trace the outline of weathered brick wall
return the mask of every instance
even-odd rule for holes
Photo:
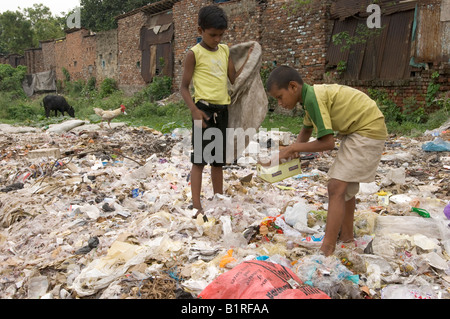
[[[54,50],[55,54],[55,63],[56,77],[57,81],[62,81],[65,79],[62,70],[63,67],[68,68],[66,61],[67,56],[66,55],[66,49],[67,43],[65,39],[55,40]]]
[[[450,63],[443,63],[439,66],[428,70],[423,70],[415,76],[408,79],[391,81],[385,80],[361,81],[335,81],[337,82],[354,87],[364,92],[368,93],[369,89],[382,91],[387,93],[390,100],[396,103],[400,108],[404,109],[407,104],[412,102],[407,100],[413,97],[416,102],[415,107],[425,106],[427,91],[429,86],[432,81],[432,75],[435,71],[439,73],[439,77],[434,82],[440,85],[436,98],[450,98],[449,94],[450,90]],[[435,109],[428,109],[425,107],[425,111],[435,111]]]
[[[262,18],[262,33],[263,61],[272,65],[288,65],[298,70],[306,82],[322,82],[325,71],[325,66],[326,50],[333,24],[328,18],[328,10],[327,1],[314,1],[309,5],[296,5],[296,1],[286,0],[272,0],[267,2],[267,7],[264,11]]]
[[[95,64],[96,54],[96,45],[95,36],[90,36],[90,31],[85,29],[82,29],[67,33],[66,38],[63,40],[56,41],[55,46],[55,63],[57,80],[65,80],[62,72],[62,68],[66,68],[69,72],[71,81],[83,80],[87,81],[92,77],[96,75],[96,68]]]
[[[25,50],[24,54],[27,68],[27,73],[31,74],[45,71],[43,61],[43,53],[41,48],[35,48],[31,49]]]
[[[101,32],[96,33],[96,42],[97,40],[96,49],[96,68],[97,72],[96,75],[97,85],[100,85],[106,78],[110,78],[118,80],[118,52],[117,33],[117,29]]]
[[[118,32],[117,36],[118,50],[118,87],[128,94],[135,92],[143,88],[146,84],[141,75],[142,56],[142,52],[139,48],[140,40],[140,30],[142,26],[144,26],[147,19],[146,15],[142,12],[136,12],[138,13],[119,19],[118,22]]]
[[[51,40],[52,41],[47,41],[41,42],[41,46],[43,55],[43,61],[44,71],[54,70],[56,68],[55,59],[55,41]]]
[[[285,64],[297,68],[307,80],[316,81],[322,81],[325,70],[325,64],[326,48],[333,23],[327,19],[327,1],[314,1],[314,7],[306,11],[300,7],[296,9],[291,5],[296,1],[288,0],[270,0],[265,3],[253,0],[242,0],[218,4],[227,14],[229,21],[229,27],[222,41],[230,46],[239,43],[252,40],[257,41],[261,44],[263,51],[262,63],[269,63],[278,65]],[[181,80],[184,59],[189,48],[196,44],[198,35],[197,26],[197,18],[199,9],[203,6],[211,4],[209,1],[199,0],[177,2],[174,6],[175,40],[175,50],[174,88],[178,88]]]

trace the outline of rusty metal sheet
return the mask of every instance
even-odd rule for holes
[[[382,61],[379,78],[384,79],[396,79],[407,78],[410,76],[409,71],[410,52],[411,42],[411,31],[414,15],[414,10],[399,12],[393,15],[389,16],[390,18],[389,28],[387,32],[386,43],[383,52],[380,52]]]
[[[349,53],[349,50],[341,51],[342,45],[335,45],[333,42],[331,36],[328,48],[326,60],[327,60],[327,64],[332,65],[337,65],[341,61],[347,61]],[[347,32],[351,35],[354,35],[358,23],[358,19],[345,19],[347,20],[340,21],[336,20],[333,28],[332,35],[335,35],[341,32]]]
[[[363,43],[353,45],[350,49],[343,52],[340,50],[340,46],[335,45],[330,41],[329,47],[327,53],[327,66],[337,66],[340,61],[346,62],[346,68],[342,78],[352,80],[393,79],[399,79],[408,78],[410,69],[409,67],[411,40],[411,28],[414,16],[414,10],[408,10],[394,13],[386,16],[382,16],[381,21],[382,29],[374,33]],[[362,28],[366,27],[366,23],[364,19],[349,18],[342,21],[336,19],[333,30],[333,35],[346,30],[351,36],[354,36],[358,27]]]
[[[431,2],[426,4],[421,3],[418,8],[418,22],[416,38],[416,43],[415,62],[440,62],[444,59],[443,54],[443,49],[441,40],[442,36],[441,26],[443,25],[440,21],[440,4]]]

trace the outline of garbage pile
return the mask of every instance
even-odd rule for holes
[[[112,128],[103,128],[83,121],[67,122],[46,131],[2,126],[0,137],[0,298],[26,299],[31,298],[63,299],[82,298],[134,299],[205,298],[236,298],[240,296],[266,298],[312,298],[387,299],[391,298],[450,299],[450,196],[449,192],[450,154],[448,150],[424,150],[422,146],[439,138],[439,148],[450,140],[449,126],[413,138],[390,136],[374,182],[361,185],[356,204],[354,243],[338,243],[334,256],[325,257],[319,254],[327,219],[327,172],[337,151],[301,155],[302,173],[278,182],[268,183],[257,177],[255,161],[238,161],[224,169],[224,195],[213,194],[209,174],[204,174],[202,199],[205,213],[193,218],[196,211],[190,208],[190,163],[187,148],[190,143],[190,131],[181,129],[165,134],[146,127],[130,127],[120,123],[112,123]],[[278,133],[276,139],[268,133],[256,135],[249,148],[269,148],[276,143],[281,146],[293,141],[296,137],[288,133]],[[273,281],[269,278],[271,270],[283,279],[279,286],[245,295],[242,290],[250,279],[258,278],[260,285]],[[220,280],[232,280],[226,296],[210,295],[211,285],[220,285]],[[230,275],[246,266],[250,277]]]

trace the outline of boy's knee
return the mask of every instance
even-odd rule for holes
[[[331,179],[328,183],[328,188],[327,186],[329,198],[330,197],[340,197],[345,198],[346,191],[348,183],[346,182],[335,179]]]

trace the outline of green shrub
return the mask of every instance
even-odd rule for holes
[[[169,96],[170,96],[172,89],[172,78],[167,76],[157,76],[153,78],[153,80],[148,86],[146,90],[148,92],[151,101],[157,101],[165,98]]]
[[[22,87],[22,83],[25,77],[26,73],[26,67],[21,65],[15,68],[8,64],[0,64],[0,91],[8,92],[12,92],[16,97],[26,97]]]
[[[154,103],[147,101],[146,101],[133,108],[133,110],[129,114],[137,118],[146,118],[151,117],[157,114],[158,106]]]
[[[95,77],[91,77],[87,83],[86,88],[87,91],[92,92],[90,91],[95,91],[96,87],[96,79]]]
[[[390,100],[388,96],[387,92],[379,90],[373,89],[368,89],[368,95],[374,100],[375,100],[378,106],[384,115],[386,122],[395,122],[400,123],[404,120],[404,116],[401,110],[394,101]]]
[[[101,84],[100,87],[99,94],[101,98],[103,98],[109,96],[113,93],[118,90],[117,81],[114,79],[110,78],[106,78]]]

